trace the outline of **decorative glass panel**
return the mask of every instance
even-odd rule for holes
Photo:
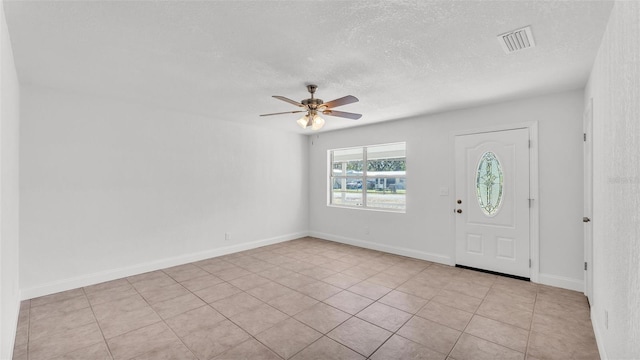
[[[501,165],[494,152],[485,152],[480,159],[478,166],[476,181],[476,187],[478,203],[483,212],[488,216],[492,216],[496,214],[501,206],[503,191],[503,173]]]

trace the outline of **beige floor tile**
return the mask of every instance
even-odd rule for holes
[[[463,331],[471,319],[474,314],[448,306],[434,301],[431,301],[425,305],[416,315],[421,317],[460,331]]]
[[[205,288],[192,292],[204,301],[208,303],[212,303],[231,296],[242,292],[242,290],[228,283],[224,282]]]
[[[182,338],[183,341],[192,352],[200,359],[210,359],[249,339],[250,335],[229,320],[224,320],[203,331],[196,331]]]
[[[140,295],[135,295],[130,297],[125,298],[107,303],[99,304],[92,308],[104,335],[108,339],[117,336],[121,334],[153,324],[162,320]]]
[[[272,281],[256,274],[248,274],[250,275],[243,276],[230,281],[229,283],[245,291],[271,282]]]
[[[403,283],[408,280],[408,277],[398,277],[398,276],[382,272],[367,279],[370,282],[387,287],[392,289],[397,287]]]
[[[126,278],[118,279],[97,284],[89,286],[83,288],[86,294],[88,295],[95,292],[101,292],[99,291],[109,290],[121,287],[127,285],[130,287],[130,282]]]
[[[166,319],[200,307],[206,305],[201,299],[191,293],[187,293],[186,295],[177,297],[150,305],[157,313],[161,318]]]
[[[222,260],[218,258],[219,259],[210,259],[200,262],[193,264],[198,266],[209,273],[214,274],[222,272],[226,270],[231,269],[237,268],[237,266],[231,263]]]
[[[147,278],[137,279],[134,281],[130,280],[135,288],[140,292],[157,288],[161,288],[167,286],[176,284],[177,282],[163,272],[159,271],[151,277],[151,275]]]
[[[209,274],[204,276],[183,281],[181,283],[184,287],[190,291],[195,292],[224,282],[223,280],[213,275]]]
[[[60,313],[54,315],[31,321],[27,326],[29,334],[28,336],[31,341],[50,336],[54,333],[62,331],[67,331],[80,326],[96,322],[93,312],[90,308],[85,308],[70,312]]]
[[[196,266],[192,264],[187,264],[183,265],[177,266],[162,270],[177,282],[181,282],[192,279],[208,275],[209,273]]]
[[[166,320],[166,323],[174,330],[176,334],[182,338],[193,333],[203,333],[215,327],[221,321],[225,320],[225,317],[211,307],[207,305],[202,307],[192,310]]]
[[[522,353],[526,352],[529,331],[510,325],[503,323],[477,315],[474,315],[464,332],[500,345],[504,346]]]
[[[317,266],[309,269],[306,269],[300,272],[302,274],[313,278],[317,280],[322,280],[336,273],[336,271],[331,270],[322,268]],[[324,263],[327,261],[323,262]]]
[[[583,360],[600,359],[598,349],[594,338],[585,337],[583,338],[577,338],[570,336],[564,336],[554,333],[550,334],[540,333],[536,331],[532,331],[529,338],[528,349],[528,355],[541,359],[579,359]]]
[[[449,283],[445,288],[447,290],[455,291],[466,295],[482,299],[486,296],[490,288],[490,286],[479,285],[468,280],[464,280],[459,278],[456,278]]]
[[[463,269],[456,277],[457,279],[461,279],[475,284],[483,286],[490,287],[495,284],[496,281],[499,276],[472,270]]]
[[[396,331],[413,316],[408,313],[378,302],[376,302],[355,315],[359,318],[392,332]]]
[[[49,295],[31,299],[31,307],[35,307],[65,300],[68,300],[76,297],[85,295],[81,287],[80,289],[75,289],[56,293]]]
[[[263,301],[268,301],[275,298],[286,295],[290,295],[295,294],[295,291],[273,281],[263,285],[249,290],[246,292]]]
[[[524,360],[524,354],[488,341],[467,334],[463,334],[450,355],[457,360],[494,360],[498,359],[511,360]]]
[[[295,294],[281,296],[268,301],[268,304],[291,316],[295,315],[301,311],[306,309],[318,303],[318,300],[300,293],[293,293]]]
[[[104,342],[102,335],[99,328],[95,322],[64,331],[57,332],[33,341],[29,341],[28,358],[31,360],[48,359],[68,353],[99,343]]]
[[[212,274],[222,279],[223,280],[228,281],[244,276],[252,274],[251,272],[240,267],[234,266],[236,267],[229,268],[221,271],[215,272]]]
[[[210,304],[213,308],[225,316],[230,317],[237,314],[249,311],[264,303],[256,298],[244,292],[239,293],[218,301]]]
[[[72,298],[59,301],[51,302],[38,306],[31,306],[30,311],[30,321],[37,321],[49,316],[60,316],[66,313],[73,312],[83,308],[89,308],[89,303],[85,295],[81,295]]]
[[[298,291],[313,298],[317,300],[322,301],[344,290],[342,289],[321,281],[319,282],[310,284],[305,286],[298,289]]]
[[[133,295],[137,295],[138,293],[136,290],[129,282],[125,281],[125,283],[116,287],[88,292],[87,293],[87,297],[92,306],[125,298]]]
[[[173,298],[186,295],[191,293],[179,283],[175,283],[162,287],[148,287],[142,290],[138,290],[145,300],[151,305],[156,303],[165,301]]]
[[[540,333],[553,334],[557,336],[561,336],[567,338],[574,338],[577,340],[585,338],[595,338],[590,318],[580,320],[558,316],[542,314],[534,312],[531,330]]]
[[[323,335],[293,318],[289,318],[264,331],[256,336],[257,340],[264,344],[283,358],[288,359],[298,352],[312,343]]]
[[[473,313],[476,311],[482,302],[482,299],[477,298],[465,295],[454,291],[446,290],[441,290],[439,294],[433,297],[432,300],[433,301],[443,304],[465,311]]]
[[[394,290],[378,300],[379,302],[413,314],[419,311],[428,301],[428,300],[409,294]]]
[[[275,281],[283,285],[292,289],[298,289],[308,285],[313,284],[318,282],[318,280],[308,276],[301,274],[296,273],[288,276],[276,279]]]
[[[323,303],[317,303],[317,304],[301,312],[293,317],[318,331],[325,334],[351,317],[351,315]]]
[[[366,358],[361,355],[339,343],[325,336],[324,336],[294,356],[292,359],[297,360],[363,360]]]
[[[349,291],[366,297],[373,300],[378,300],[383,296],[389,293],[392,289],[373,283],[369,282],[365,280],[361,282],[354,285],[347,289]]]
[[[362,279],[357,278],[346,275],[342,273],[337,273],[324,279],[323,281],[334,286],[344,289],[346,289],[362,281]]]
[[[365,266],[359,265],[342,271],[342,274],[355,278],[359,279],[362,281],[380,272],[376,270],[367,267]]]
[[[386,342],[372,355],[370,359],[375,360],[387,360],[391,359],[400,360],[444,360],[446,355],[439,353],[424,346],[404,338],[397,335],[394,335]]]
[[[343,291],[325,300],[323,302],[350,314],[354,315],[362,310],[372,303],[373,303],[373,300],[347,291]]]
[[[183,344],[180,342],[171,341],[170,344],[154,349],[151,351],[135,357],[130,360],[198,360],[194,354]]]
[[[530,329],[533,311],[524,309],[516,305],[490,301],[485,300],[481,304],[476,313],[483,316],[505,323],[519,327],[526,330]]]
[[[414,278],[409,280],[398,287],[397,290],[413,295],[420,297],[427,300],[431,299],[440,293],[440,289],[436,287],[430,286],[429,283]]]
[[[168,277],[163,271],[157,270],[158,271],[153,271],[140,274],[132,276],[130,276],[126,278],[130,283],[134,283],[142,281],[148,281],[153,280],[164,279]]]
[[[351,318],[328,333],[327,336],[336,341],[352,349],[366,357],[370,356],[374,351],[390,337],[392,333],[379,327],[357,318],[353,317]]]
[[[527,310],[533,310],[536,298],[535,294],[527,296],[523,296],[506,291],[504,291],[498,287],[499,288],[492,287],[487,294],[485,300],[494,302],[505,303],[520,307]]]
[[[54,358],[51,360],[89,360],[87,359],[96,360],[112,360],[110,352],[105,342],[103,341],[81,349],[76,350]]]
[[[254,339],[250,339],[215,357],[214,360],[250,360],[254,359],[267,360],[281,360],[281,357],[277,355],[259,342]]]
[[[295,272],[278,266],[278,267],[271,268],[267,270],[259,272],[257,274],[264,277],[274,281],[280,278],[281,278],[295,274]]]
[[[423,318],[415,316],[406,323],[397,333],[398,335],[423,345],[436,351],[447,355],[453,347],[461,333],[458,331]]]
[[[289,317],[288,315],[267,304],[263,303],[252,310],[229,317],[232,321],[250,334],[254,336],[263,331],[284,320]]]

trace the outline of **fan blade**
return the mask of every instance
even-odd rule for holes
[[[329,110],[324,110],[322,113],[325,115],[340,117],[342,117],[356,120],[361,118],[363,116],[360,114],[352,113],[339,111]]]
[[[299,107],[304,107],[306,106],[298,102],[287,98],[282,96],[271,96],[273,97],[280,100],[284,101]]]
[[[321,105],[320,106],[320,107],[324,107],[328,109],[352,103],[354,103],[359,101],[359,99],[353,96],[349,95],[344,97],[330,101]]]
[[[299,111],[294,111],[282,112],[276,113],[264,114],[259,115],[261,116],[268,116],[284,114],[289,114],[298,113],[307,112],[303,110]]]

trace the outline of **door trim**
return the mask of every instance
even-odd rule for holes
[[[491,132],[521,129],[528,129],[530,145],[529,150],[529,187],[529,198],[532,199],[529,215],[529,222],[530,226],[529,231],[531,264],[530,273],[530,280],[535,283],[539,283],[539,207],[538,196],[539,192],[538,159],[538,121],[511,124],[497,125],[467,130],[459,130],[451,132],[450,139],[450,172],[451,176],[450,187],[453,191],[452,194],[456,194],[455,153],[455,137],[460,136]],[[451,227],[451,246],[450,250],[452,262],[451,265],[456,265],[456,226],[454,214],[455,206],[454,199],[450,196],[450,208],[447,210],[451,219],[450,223]]]

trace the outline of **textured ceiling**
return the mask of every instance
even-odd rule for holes
[[[416,116],[510,99],[582,87],[586,81],[613,3],[604,1],[366,1],[168,1],[95,1],[69,2],[5,1],[4,5],[20,82],[111,97],[203,115],[213,118],[309,134],[296,125],[297,114],[260,118],[258,114],[294,110],[298,108],[270,97],[279,94],[299,101],[308,97],[304,84],[314,83],[319,86],[316,96],[326,101],[349,94],[359,97],[361,102],[340,107],[335,110],[363,113],[358,121],[327,116],[324,131]],[[496,39],[497,35],[527,25],[531,26],[537,47],[506,55]]]

